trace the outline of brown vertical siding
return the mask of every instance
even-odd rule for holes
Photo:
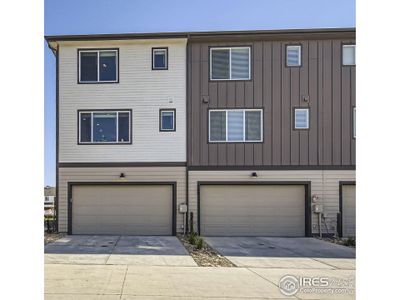
[[[191,80],[189,95],[189,151],[188,166],[259,166],[355,166],[355,141],[352,137],[352,109],[355,105],[355,66],[342,66],[342,43],[355,41],[351,39],[338,37],[315,40],[303,35],[296,40],[263,39],[229,40],[197,40],[189,41],[189,71]],[[208,143],[208,108],[263,108],[263,143]],[[209,48],[213,46],[236,46],[251,46],[251,81],[209,81]],[[293,130],[293,107],[308,107],[310,111],[310,130]],[[302,44],[302,67],[286,67],[286,44]],[[309,96],[309,103],[303,101],[303,96]],[[203,98],[208,99],[208,103],[203,103]]]

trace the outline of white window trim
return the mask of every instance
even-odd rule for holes
[[[211,109],[209,110],[208,119],[208,139],[209,143],[262,143],[263,141],[263,110],[261,109]],[[234,112],[236,111],[243,112],[243,139],[241,140],[228,141],[228,112]],[[246,112],[250,112],[252,111],[256,111],[260,112],[261,117],[260,118],[260,135],[261,139],[259,140],[246,140],[246,131],[245,124],[246,116]],[[210,123],[211,119],[210,116],[212,112],[225,112],[225,123],[226,129],[225,136],[225,140],[211,141],[211,128]]]
[[[113,111],[109,110],[106,110],[102,111],[79,111],[78,130],[78,138],[79,144],[130,144],[131,142],[131,130],[132,118],[131,111],[127,110],[117,110]],[[116,115],[116,141],[102,142],[97,142],[93,141],[93,115],[96,113],[115,113]],[[91,140],[90,142],[86,142],[81,140],[81,114],[90,114],[91,116]],[[129,140],[127,141],[119,141],[119,131],[118,133],[119,127],[119,122],[118,117],[119,119],[119,113],[128,113],[129,117],[128,136]]]
[[[152,70],[167,70],[168,68],[168,52],[167,48],[152,48]],[[154,62],[155,64],[155,51],[163,51],[165,56],[165,67],[161,68],[159,67],[155,67]]]
[[[119,63],[118,58],[119,60],[118,50],[116,49],[106,49],[92,50],[88,50],[80,49],[78,52],[78,56],[79,64],[78,62],[79,67],[78,78],[79,79],[79,83],[114,83],[118,82],[119,72]],[[116,57],[116,80],[111,80],[113,81],[107,80],[101,80],[100,82],[100,52],[115,52],[116,54],[115,59]],[[81,53],[97,53],[97,81],[82,81],[81,78]]]
[[[294,124],[294,129],[299,130],[306,130],[310,129],[309,122],[310,115],[310,111],[309,108],[295,108],[294,111],[294,120],[293,118]],[[306,111],[307,113],[307,122],[306,127],[297,127],[296,124],[296,112],[298,111]]]
[[[245,47],[211,47],[210,50],[209,58],[210,62],[210,72],[209,76],[211,81],[225,81],[229,80],[230,81],[247,80],[251,80],[251,49],[250,45]],[[248,49],[249,51],[249,71],[248,78],[232,78],[232,74],[231,69],[232,64],[231,57],[231,53],[232,49]],[[229,50],[229,78],[225,79],[214,79],[212,76],[212,52],[215,50]]]
[[[355,66],[356,64],[356,45],[354,44],[342,44],[342,65],[345,66]],[[344,54],[344,48],[354,48],[354,64],[345,64],[344,61],[344,57],[343,52]]]
[[[286,66],[289,67],[300,67],[302,64],[302,46],[300,45],[287,45],[286,48]],[[299,60],[298,59],[299,64],[289,64],[288,57],[288,52],[289,48],[298,48]]]
[[[160,131],[163,132],[168,132],[175,131],[175,110],[169,109],[162,109],[160,112]],[[163,116],[164,115],[162,114],[166,112],[172,112],[173,120],[173,128],[171,129],[165,129],[161,126],[163,126],[162,118]]]

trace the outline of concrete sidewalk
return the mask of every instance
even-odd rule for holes
[[[45,269],[45,299],[211,299],[337,299],[355,299],[354,295],[344,294],[325,295],[307,294],[296,293],[296,297],[288,297],[283,295],[278,288],[278,284],[281,277],[288,274],[314,276],[324,276],[332,278],[347,280],[354,278],[354,270],[305,269],[237,268],[171,267],[114,265],[78,265],[46,264]]]

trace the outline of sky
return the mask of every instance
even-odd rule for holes
[[[45,35],[85,34],[118,33],[200,31],[259,30],[311,28],[355,27],[355,0],[204,0],[75,0],[62,1],[56,0],[45,0]],[[44,184],[54,186],[55,181],[55,58],[44,41],[44,75],[45,149]]]

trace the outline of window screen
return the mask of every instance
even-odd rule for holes
[[[94,82],[98,80],[97,67],[98,58],[97,57],[98,53],[96,52],[81,52],[80,55],[80,81],[83,82],[89,82],[93,81]]]
[[[245,115],[246,121],[246,141],[260,141],[261,139],[261,111],[246,111]]]
[[[210,137],[210,141],[225,141],[226,139],[226,111],[210,111],[209,120]]]
[[[243,141],[244,130],[243,125],[243,111],[228,111],[228,141]]]
[[[91,113],[81,113],[80,118],[80,138],[81,142],[91,142]]]
[[[118,115],[118,141],[121,142],[125,142],[129,141],[130,127],[130,117],[129,113],[125,112],[119,112]]]

